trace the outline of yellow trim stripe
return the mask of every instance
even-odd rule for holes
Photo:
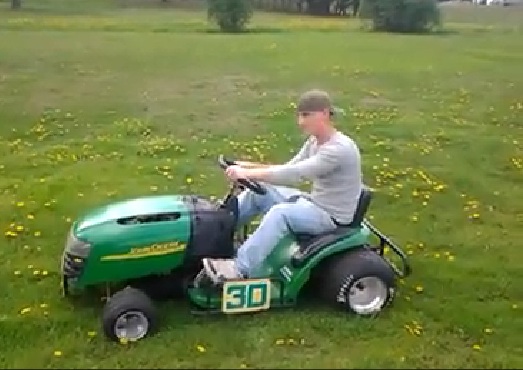
[[[114,255],[109,255],[101,257],[101,261],[127,260],[130,259],[144,258],[154,256],[159,256],[174,253],[185,249],[184,245],[174,247],[170,248],[161,250],[151,251],[144,253],[130,253]]]

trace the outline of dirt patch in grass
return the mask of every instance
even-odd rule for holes
[[[225,75],[223,76],[180,79],[176,77],[159,78],[149,82],[140,96],[146,107],[146,114],[149,119],[158,123],[175,120],[181,120],[190,122],[193,129],[205,129],[212,125],[213,130],[241,130],[247,118],[244,113],[248,110],[248,106],[256,102],[263,92],[260,86],[261,79],[245,75]]]
[[[382,97],[370,97],[369,96],[362,98],[360,101],[360,105],[364,107],[384,107],[395,106],[398,104],[397,103]]]

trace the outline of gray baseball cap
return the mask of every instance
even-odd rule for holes
[[[317,89],[314,89],[307,91],[300,96],[297,106],[297,112],[318,112],[328,110],[332,116],[337,113],[344,113],[343,109],[336,107],[332,104],[332,100],[329,94],[325,91]]]

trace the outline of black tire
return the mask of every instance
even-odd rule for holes
[[[133,313],[146,325],[145,332],[136,339],[127,339],[132,341],[142,339],[153,333],[156,329],[158,318],[157,310],[152,300],[141,290],[131,287],[127,287],[113,294],[107,302],[103,310],[102,321],[104,334],[110,339],[114,341],[121,341],[116,332],[116,327],[117,321],[125,315],[129,315]]]
[[[396,285],[395,273],[388,263],[380,256],[375,252],[365,247],[361,247],[338,255],[333,256],[322,269],[322,286],[321,295],[330,303],[343,308],[352,313],[364,316],[374,315],[378,313],[391,302],[394,296]],[[375,295],[374,306],[364,309],[355,305],[355,300],[360,292],[366,289],[373,296],[372,287],[376,288]],[[367,281],[362,282],[365,277]]]

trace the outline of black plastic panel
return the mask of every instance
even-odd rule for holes
[[[185,261],[186,265],[191,265],[198,264],[203,257],[222,258],[231,258],[234,254],[233,238],[235,225],[235,217],[234,212],[221,208],[207,199],[195,196],[191,196],[186,199],[191,213],[191,233],[188,247],[186,251]]]

